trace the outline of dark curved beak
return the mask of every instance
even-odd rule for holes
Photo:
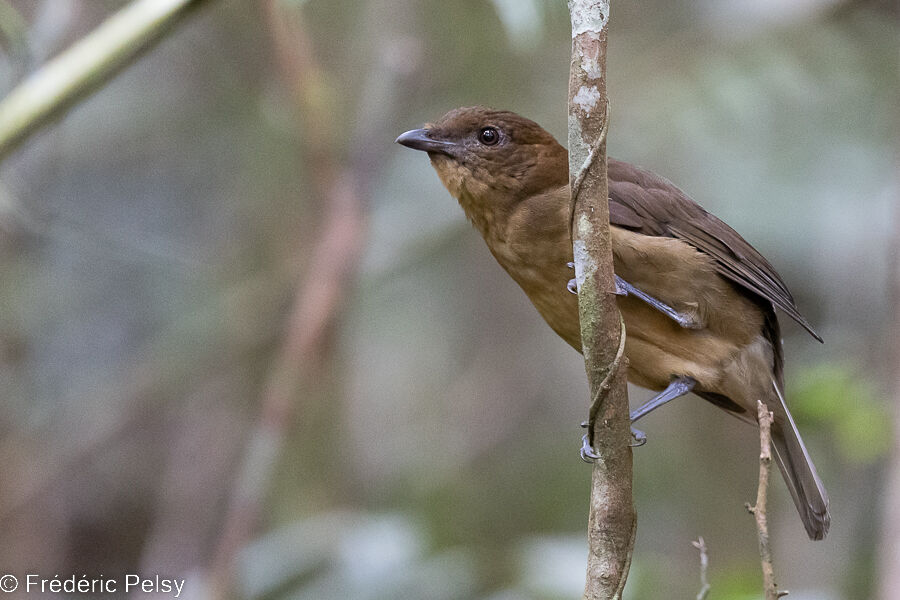
[[[450,150],[454,147],[453,143],[447,141],[431,139],[428,129],[413,129],[402,134],[394,141],[402,145],[413,149],[437,153],[450,154]]]

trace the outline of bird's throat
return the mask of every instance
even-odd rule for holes
[[[457,199],[467,218],[486,240],[502,235],[503,224],[511,206],[515,204],[515,199],[507,192],[496,190],[480,180],[464,165],[442,155],[433,155],[430,160],[443,184],[453,197]]]

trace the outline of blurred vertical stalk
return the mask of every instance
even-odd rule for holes
[[[204,0],[136,0],[110,17],[92,32],[52,60],[10,92],[0,103],[0,161],[4,158],[32,133],[62,112],[76,100],[103,84],[164,34],[189,9],[201,4]]]
[[[881,600],[895,600],[900,589],[900,210],[895,203],[893,244],[891,256],[891,301],[889,305],[893,310],[891,327],[893,344],[890,373],[893,373],[893,406],[894,410],[893,447],[887,466],[887,481],[882,507],[882,533],[879,572],[880,570],[878,597]]]
[[[407,57],[418,55],[416,47],[402,47],[408,40],[389,31],[379,31],[376,41],[376,58],[361,89],[356,119],[339,113],[328,77],[316,61],[314,49],[297,6],[289,14],[281,1],[268,0],[264,7],[283,78],[300,113],[309,165],[306,170],[313,176],[313,195],[325,205],[325,211],[304,277],[298,284],[286,324],[284,341],[275,354],[261,394],[259,418],[251,431],[211,568],[211,598],[229,597],[237,553],[255,534],[287,435],[294,422],[302,390],[320,376],[331,332],[354,280],[366,233],[368,186],[382,166],[385,140],[391,139],[383,128],[389,124],[401,93],[402,76],[408,75],[412,64]],[[341,156],[335,140],[349,141],[348,160]],[[348,132],[345,123],[356,124]]]
[[[592,600],[621,598],[629,570],[635,535],[636,519],[632,497],[632,461],[629,410],[626,383],[626,363],[623,353],[625,330],[615,301],[613,263],[609,224],[606,134],[609,117],[606,86],[607,29],[610,7],[609,1],[568,0],[572,29],[572,48],[568,96],[568,133],[570,182],[572,193],[572,234],[583,351],[592,398],[590,412],[593,421],[592,446],[599,457],[593,464],[588,537],[589,551],[584,599]]]
[[[319,352],[326,342],[326,334],[338,310],[343,290],[350,282],[356,257],[361,247],[365,221],[356,183],[350,174],[341,172],[336,149],[328,132],[335,131],[329,87],[317,62],[300,11],[287,12],[277,0],[268,0],[263,6],[281,76],[301,119],[314,190],[312,195],[325,205],[326,211],[304,280],[298,284],[284,330],[285,336],[272,361],[260,399],[260,413],[248,439],[212,562],[210,576],[210,598],[223,599],[231,596],[236,555],[256,531],[287,432],[295,417],[295,399],[303,382],[312,375],[320,361]]]

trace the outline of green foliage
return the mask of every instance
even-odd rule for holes
[[[711,587],[710,597],[719,600],[758,600],[761,596],[760,590],[761,580],[758,563],[753,562],[716,572],[712,567],[709,575]]]
[[[889,411],[872,382],[847,363],[825,363],[810,367],[794,375],[789,394],[792,410],[796,419],[824,426],[832,431],[842,456],[852,463],[869,464],[885,455],[890,447],[892,436]]]
[[[8,53],[13,54],[20,59],[27,53],[27,25],[19,11],[7,0],[0,0],[0,44]]]

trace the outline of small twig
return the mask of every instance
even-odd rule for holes
[[[747,511],[755,516],[766,600],[774,600],[787,595],[788,591],[778,591],[775,579],[774,570],[770,546],[766,510],[768,485],[771,462],[771,427],[773,420],[773,415],[762,402],[758,400],[758,419],[760,434],[760,460],[758,492],[755,505],[746,504]]]
[[[711,587],[708,581],[708,556],[707,549],[704,538],[701,536],[691,544],[700,551],[700,576],[701,588],[696,597],[696,600],[705,600],[708,596]]]

